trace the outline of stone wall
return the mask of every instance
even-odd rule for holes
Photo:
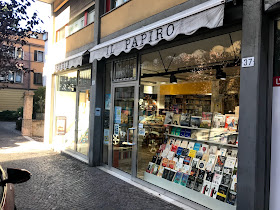
[[[44,120],[32,120],[32,136],[43,137],[44,135]]]

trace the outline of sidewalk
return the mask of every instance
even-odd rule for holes
[[[3,167],[25,168],[32,173],[32,178],[28,182],[21,184],[15,186],[16,190],[16,204],[18,209],[28,210],[31,209],[66,209],[124,209],[179,209],[179,207],[171,204],[109,174],[97,168],[89,167],[77,160],[66,155],[58,154],[45,148],[43,143],[30,141],[17,133],[10,131],[11,125],[0,122],[0,162]]]

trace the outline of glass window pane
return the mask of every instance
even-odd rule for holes
[[[15,82],[20,83],[22,82],[22,72],[21,71],[17,71],[16,74],[16,78]]]
[[[93,22],[94,22],[95,11],[94,10],[88,13],[88,24],[92,23]]]

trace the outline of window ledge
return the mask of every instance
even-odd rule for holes
[[[116,7],[112,9],[100,16],[100,18],[101,18],[112,12],[126,4],[132,0],[129,0]]]

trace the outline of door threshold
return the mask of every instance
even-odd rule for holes
[[[85,163],[88,164],[89,164],[89,160],[86,158],[84,157],[87,157],[77,152],[70,150],[62,150],[61,152],[73,157],[76,159],[80,160],[80,161]]]
[[[103,166],[96,167],[103,171],[124,181],[154,196],[159,198],[176,206],[183,209],[188,210],[195,210],[195,209],[187,205],[182,203],[177,200],[171,198],[156,191],[142,185],[134,181],[129,178],[122,175]]]

